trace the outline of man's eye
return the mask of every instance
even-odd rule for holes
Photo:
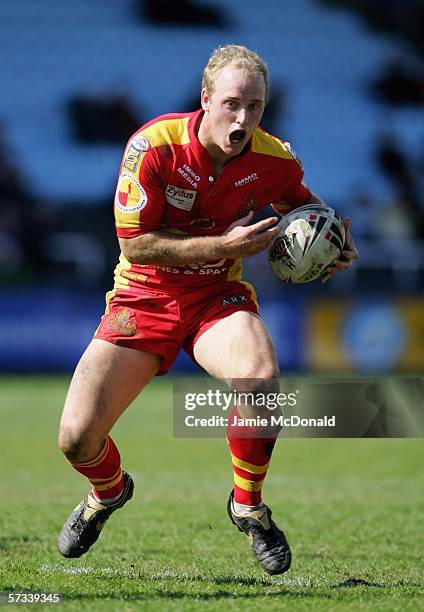
[[[234,101],[228,101],[227,103],[227,107],[231,109],[235,109],[237,107],[237,103]]]

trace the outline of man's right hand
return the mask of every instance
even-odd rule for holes
[[[270,217],[248,226],[254,216],[254,212],[250,211],[247,215],[233,223],[229,226],[221,236],[222,240],[222,252],[225,257],[234,259],[252,256],[266,249],[278,231],[279,227],[275,225],[278,221],[278,217]]]

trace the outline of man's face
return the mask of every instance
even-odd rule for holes
[[[201,96],[202,106],[206,112],[203,119],[206,137],[206,146],[211,147],[218,147],[224,154],[224,158],[236,156],[242,151],[261,119],[264,111],[266,90],[264,79],[260,73],[254,74],[247,74],[243,71],[230,65],[222,69],[218,74],[215,81],[213,93],[209,96],[203,88]],[[222,154],[217,150],[218,155]]]

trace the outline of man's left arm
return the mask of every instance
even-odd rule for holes
[[[353,264],[354,260],[358,259],[359,254],[349,228],[350,226],[350,218],[347,217],[343,219],[343,223],[345,230],[345,241],[343,250],[338,259],[334,260],[326,269],[321,279],[321,283],[326,283],[335,273],[350,268]],[[303,204],[319,204],[327,208],[327,205],[318,195],[311,192],[311,197]]]

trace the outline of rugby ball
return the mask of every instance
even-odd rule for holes
[[[280,223],[279,231],[268,248],[268,258],[271,269],[277,278],[286,282],[299,284],[312,281],[320,277],[328,265],[340,256],[345,240],[345,230],[341,218],[334,209],[314,204],[309,204],[297,208],[284,217]]]

